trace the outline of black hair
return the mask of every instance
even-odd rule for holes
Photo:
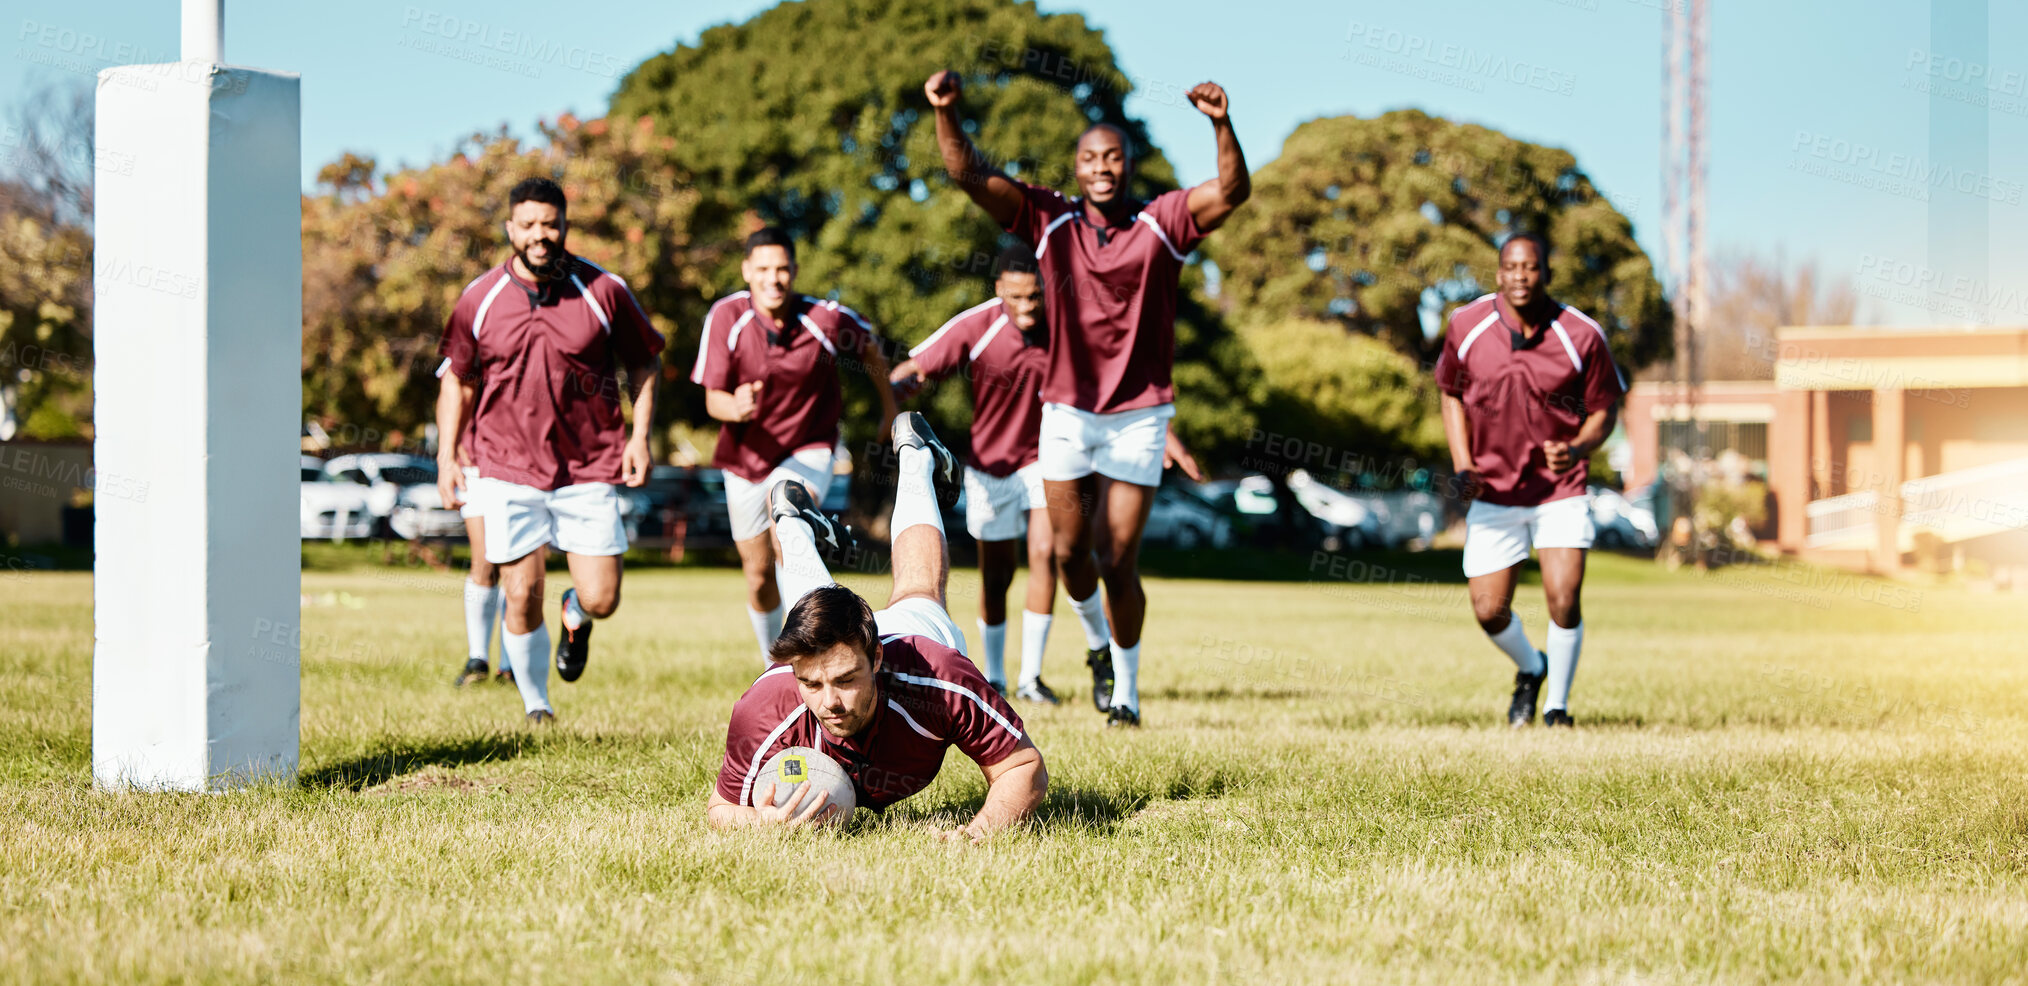
[[[1534,243],[1537,249],[1539,260],[1546,265],[1550,257],[1551,249],[1549,241],[1543,234],[1531,231],[1525,231],[1512,234],[1500,244],[1499,251],[1503,255],[1507,245],[1517,240],[1525,240]]]
[[[1039,262],[1033,249],[1025,243],[1017,243],[1004,248],[996,257],[993,266],[993,275],[996,281],[1001,275],[1009,273],[1039,274]]]
[[[778,227],[769,226],[761,229],[749,235],[744,242],[744,252],[749,258],[756,249],[765,246],[779,246],[786,250],[790,264],[795,262],[795,247],[792,239],[786,231]]]
[[[563,190],[554,180],[544,177],[530,177],[519,182],[510,190],[508,203],[510,211],[519,204],[525,201],[532,201],[552,205],[556,207],[560,216],[567,214],[567,201]]]
[[[787,613],[781,632],[769,649],[770,660],[783,663],[823,653],[841,644],[847,644],[867,655],[870,665],[878,665],[880,649],[879,635],[872,610],[862,597],[842,585],[830,584],[810,591],[801,597]]]

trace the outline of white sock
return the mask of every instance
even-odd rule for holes
[[[550,666],[550,637],[545,623],[527,634],[517,634],[501,629],[503,660],[511,664],[516,683],[524,702],[524,713],[543,709],[551,709],[547,689]]]
[[[895,501],[890,526],[890,542],[897,541],[903,532],[914,526],[927,525],[935,527],[941,536],[945,531],[932,480],[934,459],[927,449],[909,447],[901,449],[898,456],[898,478]]]
[[[1490,640],[1515,663],[1518,669],[1529,674],[1542,674],[1544,670],[1544,655],[1528,641],[1519,614],[1510,612],[1508,624],[1498,633],[1488,635]],[[1552,639],[1555,632],[1552,622]]]
[[[792,517],[777,520],[775,527],[775,535],[781,550],[775,566],[776,581],[782,603],[774,617],[772,638],[779,635],[783,613],[808,592],[835,582],[817,548],[814,534],[807,521]]]
[[[1053,621],[1053,614],[1031,612],[1024,610],[1022,628],[1022,653],[1020,679],[1022,685],[1033,684],[1039,680],[1048,634]]]
[[[1101,592],[1096,587],[1091,596],[1084,600],[1071,599],[1072,606],[1078,617],[1087,641],[1087,651],[1107,646],[1110,636],[1104,612]]]
[[[983,672],[989,683],[998,684],[1005,690],[1006,678],[1004,668],[1004,656],[1007,625],[1004,621],[996,625],[990,625],[979,619],[978,624],[980,630],[985,660]]]
[[[1140,650],[1140,644],[1125,648],[1116,641],[1109,641],[1115,677],[1114,688],[1110,705],[1123,706],[1138,714],[1138,690],[1137,679]]]
[[[503,595],[500,585],[482,588],[467,578],[464,589],[464,603],[468,640],[468,656],[480,660],[489,660],[494,627],[500,614]]]
[[[765,660],[772,644],[779,635],[786,609],[779,604],[774,609],[767,611],[749,610],[749,616],[753,631]]]
[[[562,601],[562,621],[567,629],[575,630],[582,626],[589,617],[580,604],[574,588],[565,591]]]
[[[1548,694],[1545,710],[1567,710],[1568,698],[1581,650],[1584,626],[1582,621],[1574,628],[1562,628],[1552,620],[1546,638],[1546,647],[1548,670],[1547,680]]]

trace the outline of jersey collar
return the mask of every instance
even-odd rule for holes
[[[1512,310],[1503,297],[1495,294],[1495,312],[1502,327],[1510,333],[1510,349],[1517,352],[1537,347],[1549,333],[1549,325],[1546,325],[1532,337],[1525,334],[1521,329],[1518,316],[1512,314]],[[1549,321],[1553,323],[1566,307],[1550,298],[1554,313]]]

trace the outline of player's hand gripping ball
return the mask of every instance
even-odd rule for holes
[[[800,788],[808,787],[799,808],[806,807],[820,793],[828,795],[825,808],[818,810],[818,824],[841,827],[849,821],[856,807],[856,797],[852,782],[841,766],[824,753],[809,747],[791,747],[776,753],[763,767],[758,781],[773,785],[773,804],[787,805]],[[754,796],[756,804],[762,799],[758,789]]]

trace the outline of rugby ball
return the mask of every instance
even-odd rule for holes
[[[849,821],[856,806],[856,797],[852,782],[840,765],[827,755],[811,747],[789,747],[776,754],[766,762],[757,781],[753,797],[756,804],[763,798],[760,784],[774,784],[774,805],[786,805],[800,785],[809,784],[814,788],[805,796],[799,811],[821,792],[829,795],[827,805],[838,805],[838,810],[830,815],[827,824],[842,825]]]

